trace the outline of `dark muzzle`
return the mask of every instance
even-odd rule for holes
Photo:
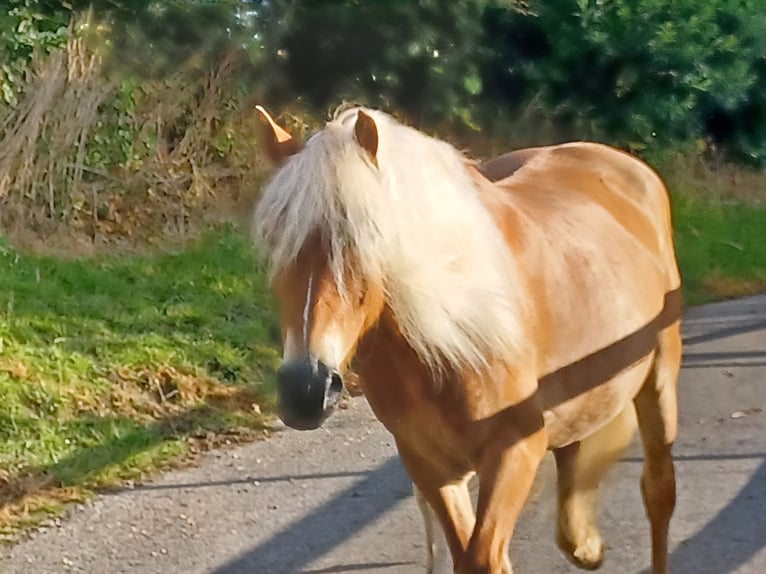
[[[283,363],[277,373],[279,405],[279,416],[287,426],[300,430],[309,430],[318,428],[330,415],[339,401],[343,388],[342,376],[335,370],[329,368],[324,364],[311,357]]]

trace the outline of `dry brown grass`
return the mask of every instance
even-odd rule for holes
[[[715,300],[727,299],[757,294],[766,293],[766,263],[760,278],[743,278],[723,276],[719,273],[715,272],[708,275],[702,280],[702,288],[705,294]]]
[[[108,394],[98,396],[96,402],[88,405],[89,410],[117,414],[141,421],[158,420],[178,415],[189,409],[203,404],[229,412],[239,412],[247,414],[260,412],[260,400],[254,387],[225,385],[208,377],[182,371],[177,368],[169,366],[134,369],[119,369],[106,376],[113,383]]]
[[[83,489],[76,487],[62,487],[54,485],[54,480],[52,476],[43,474],[24,477],[23,479],[9,479],[3,476],[0,470],[0,529],[10,530],[25,526],[33,526],[37,524],[47,515],[47,511],[54,507],[60,507],[69,503],[83,502],[88,498],[88,494]]]
[[[0,227],[18,243],[44,249],[52,244],[66,244],[66,251],[87,252],[117,245],[140,246],[186,238],[207,223],[233,219],[245,221],[267,168],[263,163],[257,141],[259,126],[253,112],[254,102],[234,89],[241,63],[239,55],[233,52],[201,73],[193,61],[162,81],[147,81],[127,89],[120,78],[105,78],[101,58],[82,37],[73,37],[64,48],[33,58],[16,108],[0,108]]]
[[[50,218],[67,217],[73,209],[77,209],[77,199],[83,192],[84,154],[89,135],[98,118],[98,108],[113,91],[116,84],[101,77],[100,72],[101,61],[98,55],[89,51],[82,39],[76,37],[69,40],[65,48],[33,60],[23,87],[23,94],[17,108],[4,114],[2,120],[3,145],[0,149],[0,198],[3,207],[2,218],[6,226],[23,226],[43,214]]]
[[[701,152],[669,155],[655,165],[666,179],[672,191],[690,194],[707,201],[738,201],[758,205],[766,205],[766,171],[728,161],[719,153],[707,149]]]

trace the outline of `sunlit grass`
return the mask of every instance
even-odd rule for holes
[[[766,205],[737,199],[714,199],[682,192],[673,194],[674,223],[676,247],[684,285],[684,296],[686,304],[697,304],[718,299],[766,291]]]
[[[262,426],[273,402],[272,377],[278,341],[276,316],[263,275],[256,270],[252,249],[246,236],[231,227],[208,234],[181,252],[68,260],[21,253],[0,242],[0,531],[23,521],[35,522],[37,511],[49,511],[60,500],[78,499],[88,489],[139,476],[187,453],[191,438],[234,429],[243,435]]]

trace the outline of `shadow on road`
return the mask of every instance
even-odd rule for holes
[[[766,329],[766,320],[761,319],[753,321],[729,321],[723,322],[721,328],[696,335],[693,335],[683,338],[684,345],[692,345],[747,333]],[[694,322],[694,320],[684,322],[685,324]]]
[[[705,454],[693,455],[673,455],[674,463],[702,461],[728,461],[739,460],[762,459],[766,460],[766,452],[757,452],[753,453],[739,453],[712,455]],[[620,463],[643,463],[643,457],[628,457],[621,459]]]
[[[766,352],[762,351],[745,351],[741,352],[719,352],[697,353],[686,353],[684,357],[683,369],[694,369],[736,367],[762,367],[766,366]]]
[[[674,572],[695,572],[709,574],[726,574],[737,571],[737,568],[745,564],[766,546],[766,521],[763,517],[763,508],[760,502],[766,499],[766,461],[764,461],[753,474],[748,482],[740,491],[720,512],[692,537],[683,542],[672,553],[670,559],[670,569]],[[647,568],[639,574],[651,574]]]
[[[398,458],[392,458],[338,494],[332,499],[236,559],[216,569],[210,574],[251,574],[255,572],[267,572],[271,574],[295,574],[366,526],[372,523],[402,500],[411,495],[411,483]],[[399,565],[395,562],[383,564],[351,565],[339,565],[324,569],[308,571],[315,574],[348,572]],[[342,516],[346,520],[337,520]]]

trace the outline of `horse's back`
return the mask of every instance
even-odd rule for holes
[[[663,287],[666,292],[678,288],[680,281],[673,247],[671,219],[668,193],[663,181],[649,166],[636,157],[606,145],[583,142],[577,142],[553,146],[520,150],[507,155],[506,164],[515,163],[512,173],[496,183],[510,192],[514,203],[536,224],[545,230],[547,237],[562,236],[564,231],[569,231],[565,238],[568,244],[576,243],[578,238],[610,238],[624,249],[643,252],[658,264],[664,276]],[[594,228],[595,222],[611,221],[609,227]],[[605,237],[607,231],[614,231],[614,236]],[[631,241],[638,245],[629,246]]]
[[[600,144],[582,142],[562,145],[550,148],[551,172],[561,171],[561,178],[579,180],[581,185],[576,186],[576,192],[586,195],[589,200],[600,205],[623,224],[633,235],[640,239],[644,237],[643,243],[649,247],[646,235],[653,235],[658,243],[655,247],[663,258],[669,278],[668,289],[676,288],[680,282],[673,252],[669,199],[665,184],[655,171],[637,157],[612,147]]]

